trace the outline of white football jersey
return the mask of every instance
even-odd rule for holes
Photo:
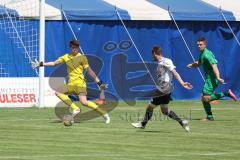
[[[172,70],[176,68],[173,63],[172,60],[167,58],[163,57],[161,61],[158,62],[157,73],[157,88],[160,92],[164,94],[168,94],[172,92],[173,87],[172,82],[173,75]]]

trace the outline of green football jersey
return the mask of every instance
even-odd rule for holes
[[[214,56],[212,52],[206,48],[205,49],[200,55],[199,58],[199,62],[202,64],[205,75],[205,78],[208,79],[215,79],[216,77],[213,71],[212,65],[215,64],[217,64],[218,63]]]

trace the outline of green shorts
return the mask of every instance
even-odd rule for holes
[[[219,83],[217,79],[205,79],[205,81],[202,92],[203,92],[204,95],[209,95],[213,94],[215,89],[218,87]]]

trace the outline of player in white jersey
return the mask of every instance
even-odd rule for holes
[[[187,120],[183,120],[172,111],[170,110],[168,106],[169,102],[171,99],[171,92],[173,91],[172,78],[174,76],[182,86],[186,89],[192,89],[192,88],[191,84],[182,80],[181,76],[177,73],[176,68],[173,63],[172,60],[167,58],[163,57],[162,50],[160,46],[154,46],[152,49],[152,55],[154,59],[154,60],[158,62],[157,73],[157,80],[156,84],[157,90],[158,95],[152,99],[147,108],[146,111],[144,118],[142,122],[132,123],[132,127],[133,126],[137,128],[141,128],[144,129],[146,125],[151,118],[153,114],[153,110],[159,105],[160,105],[162,113],[175,120],[188,132],[190,131],[189,125]]]

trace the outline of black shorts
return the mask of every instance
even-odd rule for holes
[[[151,103],[155,105],[166,104],[167,104],[172,100],[171,95],[171,93],[169,94],[157,97],[152,98]]]

